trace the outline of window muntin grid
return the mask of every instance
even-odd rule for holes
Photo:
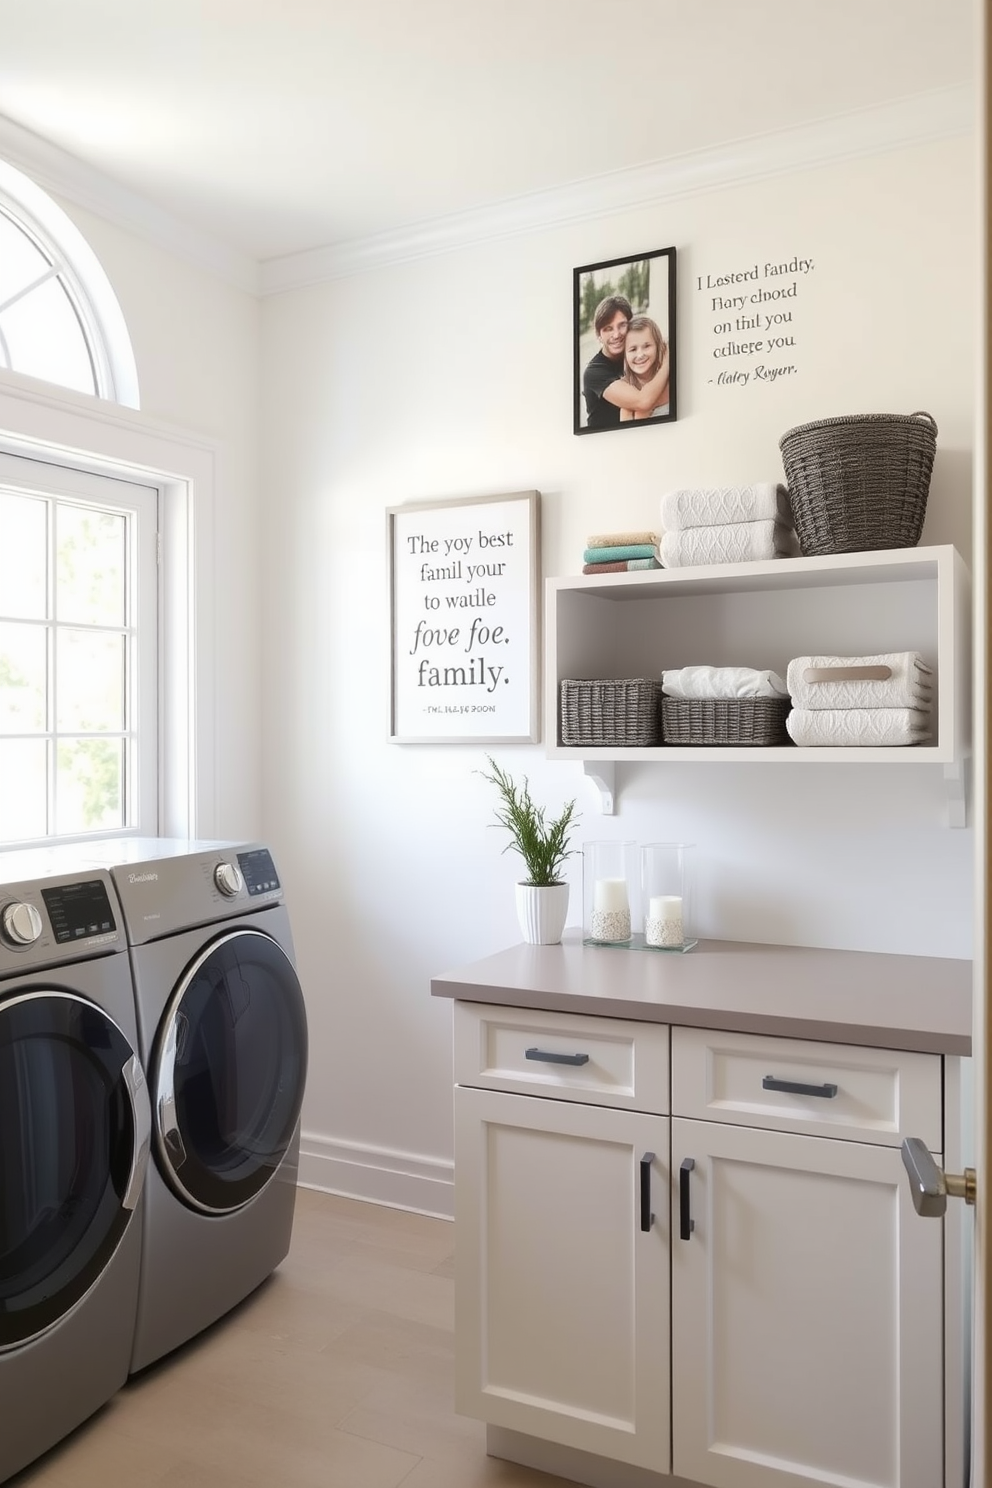
[[[101,477],[61,471],[110,493],[110,501],[0,484],[0,844],[9,845],[129,831],[155,831],[157,816],[157,702],[155,691],[157,648],[157,503],[155,491]]]
[[[27,176],[0,159],[0,371],[10,370],[135,408],[139,406],[137,375],[129,336],[116,296],[95,254],[63,210]]]

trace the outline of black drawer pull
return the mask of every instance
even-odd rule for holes
[[[572,1054],[563,1054],[541,1050],[535,1046],[525,1051],[525,1059],[571,1066],[581,1066],[589,1062],[589,1055],[584,1053]]]
[[[838,1092],[838,1085],[831,1083],[825,1083],[821,1085],[814,1085],[780,1079],[767,1074],[762,1081],[762,1089],[829,1099],[834,1098]]]
[[[694,1159],[686,1158],[681,1162],[679,1176],[680,1230],[680,1239],[686,1241],[690,1239],[695,1223],[691,1217],[690,1202],[690,1175],[695,1166]]]
[[[654,1217],[651,1211],[651,1166],[655,1158],[654,1152],[646,1152],[640,1161],[640,1230],[646,1232],[650,1230]]]

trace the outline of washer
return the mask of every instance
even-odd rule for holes
[[[131,977],[119,907],[110,876],[102,870],[24,877],[17,853],[0,856],[0,1418],[0,1482],[37,1458],[108,1401],[128,1378],[137,1309],[144,1184],[148,1163],[150,1116],[148,1093],[139,1057]]]
[[[129,945],[140,1049],[151,1093],[153,1162],[147,1168],[141,1274],[131,1371],[140,1371],[203,1330],[251,1293],[287,1255],[295,1205],[301,1112],[307,1064],[307,1021],[282,888],[269,850],[261,844],[209,844],[161,839],[121,839],[101,849],[116,860],[111,870],[122,906]]]

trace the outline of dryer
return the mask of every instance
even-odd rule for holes
[[[99,870],[24,878],[17,854],[0,856],[0,1482],[44,1453],[110,1399],[128,1378],[137,1308],[144,1182],[149,1150],[150,1109],[141,1063],[126,943],[110,875]]]
[[[123,909],[130,954],[140,1049],[151,1094],[153,1159],[147,1172],[141,1274],[131,1370],[138,1372],[202,1331],[252,1292],[288,1254],[295,1206],[301,1112],[307,1064],[307,1021],[283,891],[270,851],[263,844],[209,844],[161,839],[122,839],[104,846]]]

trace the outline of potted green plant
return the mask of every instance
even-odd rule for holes
[[[496,823],[508,831],[511,839],[504,849],[518,852],[524,861],[527,877],[516,884],[517,911],[524,939],[534,944],[556,944],[560,942],[568,910],[569,886],[561,875],[564,862],[575,851],[569,845],[571,829],[575,819],[575,800],[569,801],[557,817],[548,821],[544,808],[538,807],[532,799],[527,778],[519,785],[487,755],[489,770],[479,772],[498,792],[499,802],[496,812]]]

